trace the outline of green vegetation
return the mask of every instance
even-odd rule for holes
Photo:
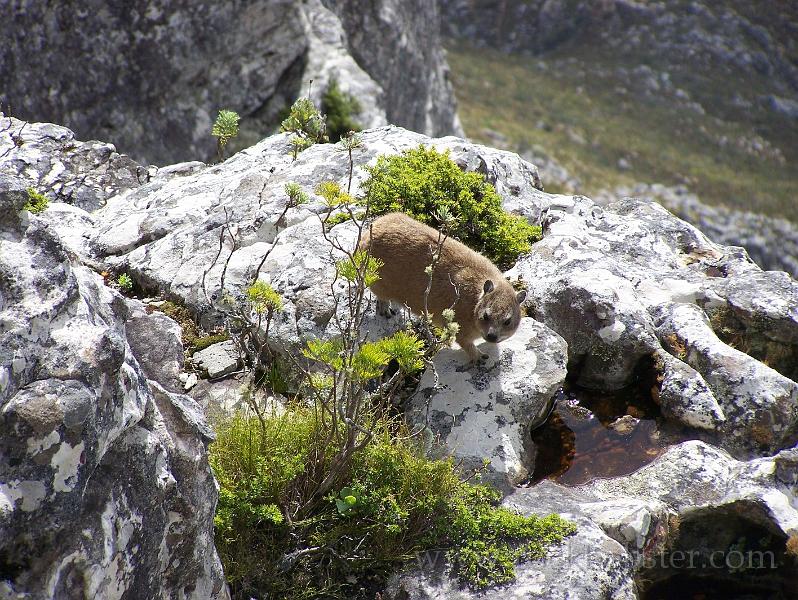
[[[259,314],[267,312],[271,313],[282,310],[283,306],[283,301],[279,294],[273,289],[271,285],[261,280],[259,280],[248,288],[246,292],[247,297],[254,311]]]
[[[236,112],[227,110],[220,110],[216,120],[212,127],[211,135],[217,138],[217,149],[219,160],[223,160],[225,148],[229,141],[238,135],[239,131],[239,123],[240,117]]]
[[[340,90],[337,80],[332,78],[322,98],[321,109],[326,116],[327,131],[331,142],[337,142],[350,131],[360,131],[361,127],[352,116],[360,112],[361,106],[355,97]]]
[[[26,210],[34,214],[39,214],[48,208],[49,202],[48,198],[31,187],[27,188],[28,202],[22,207]]]
[[[523,152],[532,148],[557,160],[582,182],[576,190],[561,190],[543,180],[548,192],[567,191],[588,194],[640,181],[686,186],[704,201],[798,220],[794,207],[795,185],[798,175],[798,125],[762,107],[759,96],[769,93],[779,94],[765,76],[749,75],[738,79],[720,69],[696,71],[689,65],[675,65],[657,54],[635,56],[635,62],[600,45],[582,41],[578,47],[564,46],[552,53],[532,58],[454,44],[448,50],[460,116],[468,136],[494,146],[489,129],[506,136],[508,148]],[[669,72],[672,88],[686,90],[692,100],[699,102],[707,114],[702,114],[673,98],[673,92],[648,95],[633,87],[637,78],[627,73],[641,64]],[[755,139],[763,139],[781,152],[752,151],[749,147]],[[618,165],[622,158],[631,165],[627,170]],[[618,74],[625,67],[627,76]]]
[[[300,152],[317,143],[322,143],[328,140],[326,133],[326,124],[323,116],[317,109],[312,100],[306,97],[301,97],[291,107],[288,117],[282,121],[279,132],[287,132],[292,134],[290,141],[294,161]]]
[[[439,216],[443,212],[451,215],[454,221],[449,233],[503,267],[510,266],[520,254],[529,250],[530,244],[540,239],[540,228],[529,224],[524,218],[510,215],[502,209],[501,200],[492,185],[486,182],[484,176],[478,173],[462,171],[448,156],[448,152],[442,153],[421,146],[406,151],[400,155],[381,156],[374,167],[369,169],[370,175],[364,185],[372,213],[381,214],[397,211],[404,212],[425,223],[437,228],[441,225]]]
[[[217,343],[229,340],[230,338],[229,334],[225,332],[213,334],[196,338],[192,344],[190,350],[190,354],[193,354]]]
[[[299,405],[282,414],[269,414],[263,421],[240,414],[217,424],[217,441],[210,448],[210,460],[221,487],[215,524],[218,549],[235,597],[326,598],[353,598],[366,582],[378,586],[390,572],[428,549],[448,548],[447,555],[463,582],[477,589],[513,580],[515,562],[543,557],[546,546],[556,544],[575,530],[573,525],[554,515],[543,518],[523,516],[496,506],[500,494],[491,488],[461,481],[452,462],[426,459],[420,449],[404,436],[396,424],[382,420],[370,442],[355,457],[346,478],[310,514],[298,515],[296,507],[302,504],[314,466],[322,466],[322,473],[332,468],[338,446],[324,444],[319,412]]]
[[[125,292],[130,292],[133,288],[133,280],[127,273],[123,273],[118,276],[117,280],[117,284],[120,289]]]

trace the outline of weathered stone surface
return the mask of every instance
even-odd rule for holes
[[[239,362],[238,350],[233,342],[228,340],[220,343],[214,344],[203,350],[196,352],[192,357],[192,362],[200,369],[206,371],[209,379],[216,379],[232,373],[237,369]]]
[[[408,599],[534,598],[580,600],[600,598],[629,599],[639,598],[635,578],[642,569],[651,578],[650,565],[657,564],[659,554],[671,543],[683,553],[695,552],[697,565],[712,552],[729,551],[729,544],[722,548],[707,546],[707,540],[692,536],[691,531],[700,530],[703,522],[722,531],[724,520],[733,514],[739,522],[728,521],[726,534],[730,544],[736,541],[749,523],[761,526],[777,539],[773,547],[777,551],[785,538],[798,532],[798,510],[795,506],[795,462],[785,478],[794,483],[786,487],[778,478],[779,456],[742,462],[702,442],[686,442],[672,448],[653,463],[628,476],[596,481],[570,489],[545,480],[532,488],[517,489],[505,498],[503,505],[525,514],[543,515],[554,512],[577,523],[578,530],[560,546],[553,548],[544,560],[521,564],[517,568],[517,580],[509,585],[479,593],[462,588],[452,576],[443,555],[422,556],[418,564],[395,576],[389,584],[388,597]],[[777,582],[785,592],[793,584],[785,579]],[[787,570],[771,577],[785,577]]]
[[[358,64],[386,91],[381,103],[385,110],[388,122],[433,136],[462,135],[462,130],[456,113],[449,73],[440,39],[441,18],[437,3],[424,0],[321,0],[339,16],[347,34],[347,45]]]
[[[9,189],[21,184],[47,196],[52,202],[62,202],[90,211],[104,204],[107,198],[127,190],[136,188],[148,179],[148,171],[126,156],[118,154],[113,145],[100,142],[83,142],[76,140],[75,134],[67,128],[47,123],[29,123],[0,114],[0,189]]]
[[[435,372],[429,368],[423,376],[417,393],[406,411],[406,417],[415,429],[428,427],[432,435],[446,447],[448,453],[461,460],[465,469],[482,468],[484,458],[490,461],[488,468],[500,479],[519,481],[528,476],[528,465],[533,464],[533,450],[529,434],[530,429],[548,416],[555,394],[565,381],[567,348],[561,337],[533,319],[524,318],[514,336],[499,344],[483,344],[480,349],[490,357],[483,366],[464,368],[467,358],[462,350],[444,349],[434,358]]]
[[[206,446],[212,435],[194,401],[149,381],[126,337],[127,302],[104,284],[101,277],[71,257],[47,220],[20,210],[27,198],[22,180],[16,190],[5,187],[0,192],[0,427],[4,431],[0,444],[0,593],[3,597],[56,598],[168,597],[225,598],[228,594],[213,543],[212,521],[216,500],[215,483],[207,461]]]
[[[125,334],[132,351],[137,358],[142,371],[147,379],[153,380],[170,392],[177,393],[183,391],[180,380],[184,359],[184,350],[181,338],[181,328],[175,321],[158,311],[148,313],[139,301],[128,301],[129,315],[125,323]]]
[[[665,383],[665,404],[669,412],[692,426],[720,430],[723,446],[742,452],[757,448],[775,451],[795,443],[798,432],[798,385],[787,377],[793,373],[787,364],[779,374],[752,357],[731,348],[712,334],[707,315],[733,310],[737,303],[745,306],[741,313],[757,314],[757,330],[741,330],[753,348],[769,339],[789,357],[795,356],[793,337],[798,327],[798,284],[781,272],[763,272],[753,265],[741,249],[719,246],[657,204],[626,199],[602,208],[582,197],[561,197],[553,198],[544,222],[545,238],[509,272],[531,283],[528,298],[534,316],[562,335],[569,347],[569,371],[584,386],[600,389],[616,389],[628,384],[640,360],[667,351],[691,368],[687,369],[672,359],[661,359],[659,364]],[[680,334],[675,325],[666,326],[666,315],[673,311],[707,321],[700,333]],[[735,367],[727,366],[724,376],[715,372],[723,356],[736,356]],[[742,373],[730,374],[743,364],[748,365]]]
[[[654,200],[662,204],[677,216],[695,226],[716,243],[744,247],[752,260],[764,270],[788,272],[793,278],[798,278],[798,225],[783,218],[777,218],[721,206],[709,206],[682,187],[671,187],[660,184],[640,184],[628,187],[619,187],[611,193],[604,194],[605,198],[633,197]]]
[[[289,0],[248,0],[225,3],[206,2],[189,5],[139,2],[121,7],[93,1],[78,12],[65,5],[19,2],[0,25],[0,33],[5,41],[0,52],[0,106],[11,106],[19,118],[64,123],[84,138],[107,139],[138,160],[161,164],[193,159],[210,160],[216,153],[216,141],[209,132],[219,109],[235,110],[242,116],[240,148],[253,144],[278,126],[281,112],[307,90],[309,79],[317,81],[312,95],[318,99],[332,76],[338,79],[343,90],[357,94],[364,111],[358,118],[365,127],[392,122],[437,135],[461,132],[439,34],[439,17],[436,3],[383,0],[377,3],[354,0],[296,2]]]

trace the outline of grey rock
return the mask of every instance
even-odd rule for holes
[[[786,116],[792,119],[798,119],[798,101],[788,98],[783,98],[778,96],[770,95],[763,98],[764,103],[772,110],[778,113]]]
[[[449,452],[474,463],[488,458],[498,479],[517,479],[536,457],[525,443],[526,430],[543,416],[567,369],[577,381],[605,391],[627,385],[638,368],[654,369],[662,381],[659,396],[664,415],[697,431],[702,439],[672,446],[657,460],[631,475],[566,488],[550,482],[514,491],[503,502],[530,515],[557,512],[580,525],[576,534],[542,561],[519,565],[517,582],[481,597],[635,598],[635,578],[654,574],[648,565],[650,557],[671,542],[695,548],[702,523],[715,528],[729,518],[729,532],[740,534],[740,522],[765,527],[777,541],[798,533],[798,387],[793,372],[798,337],[798,284],[783,273],[761,271],[742,249],[717,244],[655,203],[631,199],[600,206],[585,197],[546,194],[540,190],[537,169],[512,153],[485,148],[457,138],[431,139],[393,126],[363,133],[363,146],[355,152],[352,194],[360,193],[367,167],[379,156],[424,144],[447,150],[459,165],[482,172],[495,184],[505,205],[532,222],[543,224],[544,238],[508,272],[526,283],[531,314],[517,334],[497,347],[485,368],[457,371],[465,358],[459,349],[443,352],[436,358],[441,387],[429,390],[430,406],[451,417],[430,423]],[[198,401],[169,391],[152,377],[175,382],[170,368],[163,374],[143,356],[153,347],[142,335],[129,344],[124,324],[136,311],[81,262],[126,271],[138,282],[184,302],[206,324],[217,323],[226,293],[235,297],[256,278],[270,282],[286,305],[271,324],[269,343],[278,351],[295,348],[309,338],[336,335],[334,299],[345,292],[332,284],[338,256],[321,234],[319,214],[324,209],[317,197],[277,220],[285,206],[284,183],[297,182],[307,191],[328,178],[346,187],[349,157],[334,145],[316,145],[290,160],[286,136],[275,135],[215,166],[176,167],[73,221],[76,231],[61,239],[62,229],[45,213],[38,217],[19,210],[25,201],[24,183],[3,192],[0,415],[22,434],[2,439],[9,449],[0,456],[21,456],[5,489],[1,544],[18,544],[9,551],[19,556],[37,556],[35,546],[25,546],[33,512],[40,532],[91,527],[77,520],[55,526],[48,515],[72,515],[84,487],[89,498],[106,508],[109,491],[153,517],[140,532],[147,552],[164,538],[164,508],[177,496],[152,488],[164,463],[185,510],[186,545],[196,550],[170,577],[198,582],[195,597],[223,596],[216,557],[210,548],[210,514],[216,498],[203,443],[211,437],[200,410],[225,411],[249,400],[239,381],[199,382],[190,392]],[[450,576],[446,562],[420,565],[394,577],[389,592],[404,590],[410,598],[471,598]],[[130,569],[131,595],[161,588],[150,568],[146,575]],[[372,337],[402,326],[369,313],[363,325]],[[334,226],[328,236],[352,248],[357,231],[350,222]],[[46,577],[45,566],[8,584],[23,590]],[[70,530],[54,552],[69,552],[80,535]],[[107,565],[95,546],[86,545],[87,563]],[[131,486],[121,485],[119,464],[133,478]],[[163,447],[163,462],[143,451]],[[133,514],[117,502],[110,513]],[[103,539],[102,524],[94,526],[92,538]],[[671,527],[680,518],[684,534]],[[428,374],[421,390],[433,388]]]
[[[775,451],[795,443],[798,424],[795,411],[798,395],[790,365],[784,361],[781,374],[763,365],[760,361],[728,346],[712,334],[708,316],[743,303],[747,308],[739,312],[757,313],[760,333],[745,333],[753,347],[769,339],[794,362],[794,337],[798,322],[798,284],[782,273],[766,273],[755,267],[740,249],[717,246],[692,227],[668,214],[660,205],[627,199],[599,209],[588,199],[576,198],[572,206],[547,212],[545,238],[509,272],[535,284],[530,286],[528,298],[534,316],[562,335],[569,347],[569,371],[585,387],[608,389],[624,387],[642,358],[667,351],[677,354],[672,336],[690,342],[686,355],[679,360],[692,368],[686,370],[670,359],[660,361],[665,381],[665,405],[672,416],[682,415],[686,424],[719,430],[723,446],[738,453],[761,447]],[[695,315],[691,326],[685,325],[684,336],[664,323],[671,311]],[[723,364],[727,374],[714,381],[714,370]],[[704,323],[700,332],[686,333],[700,321]],[[757,286],[767,286],[768,293],[756,292]],[[730,374],[745,365],[737,375]]]
[[[533,319],[523,318],[515,335],[500,344],[483,344],[480,349],[490,356],[484,365],[469,368],[463,367],[468,358],[462,350],[444,349],[434,359],[435,370],[429,369],[423,375],[416,394],[406,409],[406,418],[415,429],[427,428],[432,437],[444,445],[448,454],[457,457],[466,469],[482,468],[484,458],[489,460],[488,468],[500,483],[517,482],[526,478],[534,461],[534,451],[528,432],[547,417],[556,392],[564,384],[567,348],[561,337]]]
[[[238,148],[249,146],[277,127],[282,111],[307,91],[308,79],[318,80],[313,93],[318,99],[332,76],[337,78],[344,89],[357,95],[364,110],[358,117],[366,127],[393,122],[437,135],[461,132],[439,34],[437,4],[419,0],[412,3],[385,0],[375,3],[356,0],[294,2],[287,0],[252,0],[247,2],[143,5],[111,7],[96,1],[77,12],[65,6],[26,1],[18,4],[0,26],[0,34],[6,42],[0,51],[0,106],[11,106],[20,119],[65,123],[81,137],[111,140],[119,149],[141,161],[160,164],[196,159],[209,160],[216,155],[216,140],[209,134],[219,109],[236,110],[242,117]]]
[[[215,344],[193,354],[191,361],[200,369],[206,371],[209,379],[215,379],[223,377],[232,373],[236,370],[239,364],[239,354],[234,342],[229,340]]]
[[[213,542],[212,523],[217,492],[205,449],[212,435],[193,400],[171,392],[147,377],[134,352],[145,350],[146,343],[128,344],[125,323],[131,312],[124,298],[103,284],[102,278],[71,256],[47,220],[20,210],[26,199],[24,179],[14,189],[0,189],[0,383],[0,426],[4,433],[0,442],[0,552],[4,566],[0,586],[4,597],[48,598],[133,597],[228,598],[228,593]]]
[[[672,187],[659,184],[638,184],[628,187],[619,187],[610,193],[602,194],[606,201],[624,197],[635,197],[657,201],[679,217],[699,228],[707,237],[720,244],[744,247],[751,259],[764,270],[786,271],[794,278],[798,278],[798,225],[784,218],[775,218],[722,206],[711,206],[704,203],[695,195],[682,186]]]
[[[88,211],[93,210],[104,204],[108,197],[139,186],[148,178],[147,170],[126,156],[118,154],[113,145],[100,142],[79,142],[72,130],[48,123],[30,123],[6,116],[0,112],[0,189],[18,185],[30,187],[47,196],[51,202],[63,202]]]
[[[798,87],[798,68],[791,54],[796,22],[795,11],[776,0],[761,3],[756,10],[746,11],[727,3],[693,2],[681,4],[619,0],[597,4],[586,0],[540,0],[522,1],[486,0],[477,3],[466,0],[441,0],[443,35],[509,52],[538,54],[568,44],[587,43],[637,59],[642,52],[662,56],[673,65],[689,64],[692,69],[730,69],[741,74],[767,76],[784,92],[794,94]]]
[[[592,600],[597,598],[630,599],[639,597],[635,578],[657,576],[650,566],[667,559],[667,548],[672,546],[682,552],[692,552],[705,559],[708,552],[725,552],[750,525],[758,525],[777,537],[774,548],[798,530],[798,511],[795,504],[796,488],[782,485],[777,478],[779,457],[784,455],[786,464],[794,449],[773,457],[741,462],[702,442],[693,441],[674,446],[653,463],[628,476],[596,481],[574,488],[567,488],[546,480],[533,487],[516,489],[503,500],[503,506],[528,515],[557,514],[577,524],[577,531],[560,546],[551,548],[543,560],[516,565],[517,579],[508,585],[480,592],[461,587],[444,555],[426,554],[390,579],[387,591],[389,598],[407,600],[493,598],[531,598]],[[720,545],[714,548],[704,534],[708,529],[726,535]]]
[[[437,3],[423,0],[321,0],[338,15],[347,33],[347,44],[354,59],[384,91],[385,95],[380,99],[389,122],[431,136],[463,135],[456,109],[448,68],[441,43],[440,32],[441,18]]]
[[[153,380],[170,392],[178,393],[182,391],[180,379],[184,358],[184,350],[181,338],[181,328],[177,323],[163,313],[156,311],[149,314],[139,301],[128,301],[129,316],[125,323],[125,331],[128,342],[144,374],[148,379]]]

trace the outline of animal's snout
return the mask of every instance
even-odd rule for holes
[[[493,343],[497,343],[499,339],[498,335],[494,333],[488,333],[485,337],[486,341]]]

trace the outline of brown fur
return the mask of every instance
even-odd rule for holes
[[[441,325],[441,312],[449,307],[455,310],[455,321],[461,326],[456,340],[473,361],[486,358],[474,345],[475,340],[482,337],[492,342],[498,342],[511,336],[517,328],[520,320],[520,304],[525,296],[525,292],[516,293],[497,267],[486,258],[454,239],[447,238],[442,247],[441,256],[434,272],[427,307],[437,325]],[[424,268],[432,263],[432,254],[438,243],[440,233],[402,213],[392,213],[375,219],[369,232],[365,232],[358,248],[369,249],[371,254],[385,264],[380,270],[380,279],[370,288],[378,299],[378,312],[389,313],[391,300],[406,305],[418,315],[424,312],[424,293],[429,280]]]

